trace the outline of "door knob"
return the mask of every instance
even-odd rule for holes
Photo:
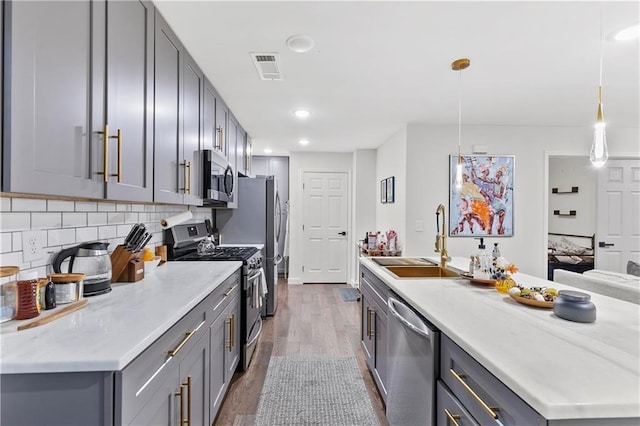
[[[346,236],[347,232],[346,234],[346,231],[341,231],[343,232],[339,232],[338,234],[344,236]]]
[[[599,247],[602,248],[611,247],[615,245],[613,243],[599,242]]]

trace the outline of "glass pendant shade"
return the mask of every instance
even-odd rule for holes
[[[459,191],[462,187],[463,182],[462,175],[462,166],[461,157],[459,153],[456,166],[455,185]]]
[[[606,137],[606,133],[603,110],[602,99],[602,85],[599,88],[599,99],[596,122],[594,131],[594,135],[590,155],[590,162],[596,167],[602,167],[606,162],[608,158],[608,151]]]

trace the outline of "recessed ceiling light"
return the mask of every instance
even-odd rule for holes
[[[265,147],[264,152],[268,154],[272,153],[272,149],[270,148],[266,148]]]
[[[624,29],[616,33],[614,37],[615,41],[625,41],[633,39],[640,37],[640,25],[635,25]]]
[[[309,144],[309,140],[304,139],[300,139],[302,140],[299,140],[299,144],[305,146]]]
[[[286,40],[286,44],[290,50],[299,53],[304,53],[310,51],[314,47],[315,43],[311,37],[307,35],[293,35]]]
[[[302,119],[307,118],[310,114],[311,113],[307,110],[301,109],[297,110],[295,110],[294,113],[295,116]]]

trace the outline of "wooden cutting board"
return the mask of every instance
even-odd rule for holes
[[[40,317],[32,321],[22,324],[17,327],[17,331],[21,331],[27,329],[33,328],[53,321],[57,319],[73,312],[82,308],[88,304],[88,299],[84,299],[72,303],[61,308],[57,309],[49,315]]]

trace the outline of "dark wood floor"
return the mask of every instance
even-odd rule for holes
[[[254,425],[260,394],[271,357],[301,354],[317,354],[343,356],[355,354],[374,408],[382,426],[387,424],[382,403],[370,373],[367,369],[359,340],[360,314],[360,302],[344,302],[337,289],[345,285],[324,284],[288,285],[280,278],[278,288],[278,308],[275,316],[264,320],[262,334],[249,369],[244,374],[236,374],[214,424],[219,425],[250,426]]]

